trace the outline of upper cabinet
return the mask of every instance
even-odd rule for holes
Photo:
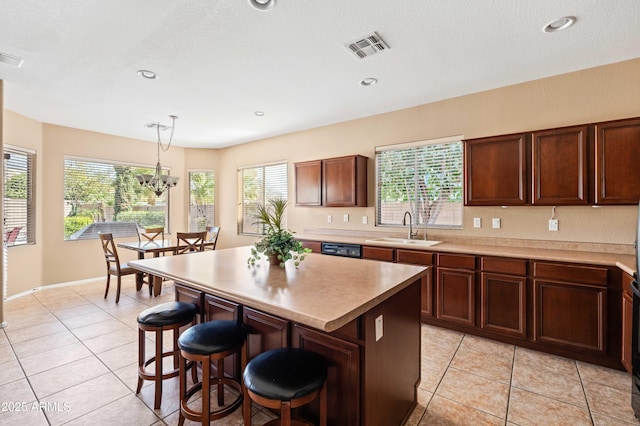
[[[539,205],[585,205],[590,203],[589,159],[594,158],[588,154],[592,151],[592,127],[587,125],[540,131],[532,133],[532,153],[533,165],[532,169],[533,197],[532,204]]]
[[[528,179],[530,175],[529,168],[529,148],[530,134],[525,134],[510,135],[468,140],[465,141],[465,204],[472,206],[501,205],[524,205],[529,203],[529,190]]]
[[[296,206],[367,207],[367,157],[356,155],[296,163],[295,164]]]
[[[640,198],[640,118],[630,119],[529,132],[520,134],[465,140],[465,205],[472,206],[525,205],[547,205],[636,204]]]
[[[621,120],[595,124],[596,137],[595,160],[595,198],[596,204],[637,204],[640,199],[640,118]]]

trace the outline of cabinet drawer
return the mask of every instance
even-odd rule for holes
[[[313,252],[317,253],[321,253],[321,249],[322,243],[319,241],[304,240],[300,240],[304,248],[310,248]]]
[[[548,278],[576,283],[592,284],[606,286],[607,284],[607,269],[603,268],[575,265],[560,264],[540,262],[534,262],[533,267],[533,275],[537,278]]]
[[[427,252],[411,250],[396,249],[396,258],[397,262],[402,263],[414,264],[425,265],[429,266],[433,265],[433,252]]]
[[[377,247],[367,246],[363,246],[362,250],[363,259],[369,259],[385,261],[394,262],[394,249],[390,248]]]
[[[485,272],[491,272],[523,276],[527,276],[527,261],[523,259],[513,259],[489,257],[481,257],[481,270]]]
[[[437,256],[437,265],[441,267],[457,268],[466,269],[475,269],[475,256],[469,255],[451,254],[447,254],[439,253]]]

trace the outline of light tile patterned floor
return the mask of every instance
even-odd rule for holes
[[[41,425],[176,425],[178,421],[178,378],[164,382],[162,408],[153,411],[153,386],[147,381],[139,396],[134,395],[137,381],[137,314],[149,306],[173,300],[173,285],[165,283],[162,297],[150,298],[146,289],[136,293],[132,279],[125,279],[119,305],[115,304],[113,290],[107,299],[103,299],[104,283],[102,279],[90,283],[46,289],[6,302],[4,316],[9,326],[0,333],[0,424]],[[625,373],[430,326],[422,325],[422,378],[418,395],[418,405],[406,425],[639,425],[630,407],[630,379]],[[259,426],[274,417],[269,413],[254,406],[252,423]],[[237,410],[233,415],[214,423],[222,425],[242,425],[241,411]],[[154,348],[150,339],[147,349]]]

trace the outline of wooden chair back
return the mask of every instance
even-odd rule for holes
[[[155,240],[156,238],[161,237],[160,239],[164,240],[164,227],[153,227],[149,228],[144,228],[144,232],[140,234],[146,241],[151,242]]]
[[[118,255],[112,233],[100,233],[99,236],[103,250],[106,262],[108,274],[113,266],[117,272],[117,275],[120,275],[120,263]]]
[[[219,233],[220,231],[220,227],[214,226],[207,226],[206,228],[207,234],[207,238],[205,248],[205,250],[215,250]]]
[[[207,234],[206,230],[201,232],[185,232],[187,233],[178,232],[176,233],[177,241],[176,249],[173,254],[181,254],[193,252],[200,252],[204,250],[204,244]]]

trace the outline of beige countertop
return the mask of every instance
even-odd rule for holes
[[[428,247],[412,246],[398,244],[395,248],[405,248],[415,250],[469,254],[488,256],[508,257],[529,259],[611,266],[616,266],[632,276],[636,268],[636,260],[635,255],[623,254],[615,252],[607,252],[607,245],[600,245],[603,251],[592,251],[576,250],[541,247],[539,242],[533,243],[528,248],[525,241],[520,240],[520,246],[509,245],[497,243],[492,245],[488,239],[483,243],[469,243],[462,241],[444,241],[436,245]],[[333,234],[296,233],[296,238],[314,241],[337,242],[371,246],[390,247],[387,243],[370,242],[371,237]]]
[[[162,277],[172,279],[204,292],[327,332],[335,331],[417,280],[427,272],[426,267],[338,257],[312,253],[296,268],[290,260],[284,269],[269,264],[264,258],[253,266],[246,264],[250,253],[250,247],[239,247],[205,252],[132,261],[128,264],[139,270]]]

